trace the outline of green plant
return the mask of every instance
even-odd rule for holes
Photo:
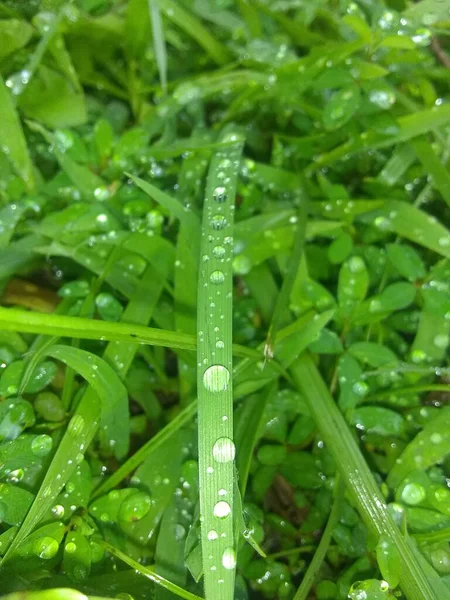
[[[447,1],[367,0],[79,0],[1,1],[0,6],[0,475],[0,592],[7,599],[157,598],[340,600],[448,600],[450,596],[450,430],[448,349],[450,345],[449,5]]]

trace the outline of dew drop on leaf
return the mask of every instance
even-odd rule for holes
[[[229,569],[230,570],[235,568],[236,564],[236,554],[233,548],[229,547],[230,548],[226,548],[222,556],[222,564],[225,569]]]
[[[221,365],[213,365],[206,370],[203,375],[203,382],[206,389],[211,392],[219,392],[227,390],[230,379],[230,374],[227,368]]]
[[[227,198],[227,195],[225,187],[221,186],[214,188],[213,194],[213,198],[216,202],[221,203],[225,202]]]
[[[223,501],[220,501],[215,504],[213,511],[214,516],[218,518],[225,518],[230,515],[231,511],[231,507],[230,506],[227,502]]]
[[[33,551],[38,557],[43,559],[48,560],[54,557],[58,551],[59,545],[57,541],[53,538],[46,536],[36,540],[33,545]]]
[[[75,414],[70,421],[68,427],[68,432],[72,437],[76,437],[81,434],[84,428],[85,424],[84,419],[81,415],[77,414]]]
[[[221,463],[227,463],[233,461],[235,457],[235,446],[233,442],[230,438],[226,437],[221,437],[214,443],[213,448],[213,456],[216,462]]]
[[[31,449],[34,455],[39,457],[43,457],[47,455],[51,450],[53,445],[53,441],[51,437],[45,434],[35,436],[31,444]]]
[[[225,278],[224,274],[221,270],[216,270],[211,273],[210,278],[210,282],[214,284],[220,284],[224,282]]]

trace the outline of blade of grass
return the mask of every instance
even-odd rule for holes
[[[297,215],[297,228],[295,233],[294,244],[289,259],[286,272],[277,298],[266,340],[265,355],[269,358],[273,357],[276,337],[279,328],[284,320],[289,322],[289,312],[286,314],[292,289],[296,278],[298,269],[303,252],[304,244],[306,235],[307,215],[307,199],[304,191],[300,197]]]
[[[27,121],[27,125],[31,130],[39,133],[43,136],[47,143],[51,145],[54,153],[62,169],[67,175],[79,190],[83,197],[88,200],[94,200],[96,197],[96,190],[102,190],[105,186],[105,182],[98,176],[86,167],[75,162],[65,151],[61,149],[59,144],[53,133],[49,131],[41,125],[31,121]]]
[[[299,390],[303,393],[320,431],[335,460],[343,481],[366,526],[375,536],[386,535],[396,547],[401,558],[400,586],[408,600],[439,600],[450,597],[450,590],[443,591],[445,586],[438,590],[431,584],[428,576],[409,539],[405,539],[400,532],[387,509],[385,501],[361,452],[343,416],[334,402],[329,391],[310,355],[302,354],[291,368],[291,374]]]
[[[71,337],[81,339],[88,339],[124,342],[136,344],[144,344],[195,351],[197,347],[196,340],[192,335],[166,330],[125,323],[104,322],[85,318],[40,313],[0,307],[0,325],[3,330],[37,334],[54,335],[61,337]],[[256,351],[237,344],[232,344],[233,353],[237,356],[256,359],[260,358],[260,354]]]
[[[156,584],[161,586],[178,596],[187,600],[202,600],[202,598],[180,587],[156,573],[156,572],[152,567],[144,566],[118,549],[108,542],[102,541],[101,544],[109,553],[126,563],[136,571],[149,579]]]
[[[230,125],[223,133],[220,139],[236,142],[233,146],[215,153],[210,163],[204,205],[202,231],[200,273],[199,272],[197,325],[198,331],[198,369],[197,382],[198,404],[199,467],[202,559],[206,600],[216,599],[219,585],[221,600],[231,600],[234,596],[234,588],[236,557],[233,526],[234,464],[235,447],[233,440],[233,402],[231,377],[232,367],[232,268],[231,264],[233,223],[237,173],[243,145],[243,141]],[[220,171],[225,175],[224,179],[217,176]],[[228,181],[225,188],[222,181]]]
[[[162,90],[165,95],[167,91],[167,54],[163,27],[158,0],[149,0],[149,5],[153,37],[153,44]]]
[[[198,218],[192,211],[188,210],[177,200],[150,183],[138,177],[136,177],[128,173],[126,175],[133,180],[136,185],[168,211],[170,215],[178,219],[189,227],[194,231],[198,233],[200,224]]]
[[[433,185],[440,193],[445,202],[450,206],[450,174],[448,170],[436,153],[431,143],[425,138],[425,137],[421,137],[413,140],[412,145],[415,153],[422,164],[427,175],[431,176]]]
[[[339,478],[336,483],[334,494],[334,500],[327,523],[322,535],[318,546],[299,587],[293,599],[294,600],[307,600],[309,593],[323,562],[330,543],[333,530],[337,524],[339,519],[343,498],[344,500],[345,487]]]
[[[119,403],[127,402],[127,391],[113,369],[99,357],[88,352],[66,346],[59,345],[51,347],[46,354],[62,361],[78,372],[95,390],[98,397],[97,401],[81,402],[72,418],[48,469],[38,492],[30,509],[20,527],[18,532],[1,563],[2,567],[6,561],[38,524],[81,460],[97,429],[101,416],[101,402],[106,406],[110,404],[114,405],[116,398]]]
[[[227,48],[208,31],[196,17],[179,5],[179,3],[173,0],[162,0],[161,10],[167,18],[179,27],[189,36],[196,40],[199,45],[206,51],[217,64],[223,65],[230,61],[230,55]]]
[[[0,137],[2,141],[2,149],[6,153],[9,160],[17,173],[23,180],[28,191],[32,191],[35,184],[33,170],[33,166],[31,161],[22,127],[16,110],[9,92],[5,84],[3,79],[0,74],[0,112],[2,116],[0,123]]]

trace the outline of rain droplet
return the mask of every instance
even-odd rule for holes
[[[233,461],[235,457],[235,446],[233,442],[230,438],[226,437],[221,437],[214,443],[213,448],[213,456],[216,462],[221,463],[227,463]]]
[[[213,229],[218,231],[223,229],[227,226],[227,222],[226,218],[222,215],[214,215],[211,219],[211,225]]]
[[[229,547],[230,548],[226,548],[222,556],[222,564],[225,569],[229,569],[230,570],[235,568],[236,564],[236,556],[235,552],[233,548]]]
[[[70,542],[65,545],[65,552],[69,553],[67,554],[72,554],[76,551],[77,547],[75,543],[74,542]]]
[[[227,195],[226,188],[222,186],[221,186],[214,188],[213,194],[213,198],[216,202],[221,203],[225,202],[227,198]]]
[[[58,551],[59,545],[57,541],[53,538],[46,536],[35,541],[33,545],[33,551],[36,555],[45,560],[48,560],[54,557]]]
[[[402,500],[407,504],[412,505],[416,505],[421,503],[425,499],[426,493],[424,488],[421,484],[415,483],[407,483],[404,488],[401,495]]]
[[[218,392],[227,390],[230,378],[230,374],[227,368],[221,365],[213,365],[206,370],[203,375],[203,382],[206,389],[211,392]]]
[[[219,245],[220,246],[215,246],[213,249],[213,256],[216,258],[220,259],[224,257],[226,252],[225,248],[224,247]]]
[[[217,349],[223,349],[224,347],[224,342],[222,340],[218,340],[215,345]]]
[[[208,540],[211,541],[218,539],[218,533],[214,530],[210,530],[207,535]]]
[[[53,507],[52,506],[51,512],[53,516],[53,517],[58,519],[63,517],[65,512],[64,506],[58,504]]]
[[[52,449],[53,441],[51,437],[45,434],[35,436],[31,444],[31,449],[34,455],[39,457],[43,457],[47,455]]]
[[[213,511],[214,516],[218,518],[225,518],[230,515],[231,511],[231,507],[230,506],[227,502],[223,501],[220,501],[215,504]]]
[[[68,426],[68,432],[70,436],[75,437],[76,437],[82,433],[85,424],[84,419],[80,414],[75,414],[71,419]]]
[[[211,272],[210,278],[210,282],[214,284],[219,284],[224,282],[225,278],[225,276],[223,272],[219,270],[218,270]]]

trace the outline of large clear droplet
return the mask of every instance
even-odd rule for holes
[[[220,463],[225,463],[233,461],[235,457],[235,446],[233,442],[230,438],[226,437],[222,437],[217,439],[213,446],[213,456],[216,461]]]
[[[225,202],[227,198],[227,195],[225,187],[221,186],[214,188],[213,194],[213,198],[216,202],[221,203]]]
[[[224,282],[225,278],[225,276],[223,272],[219,270],[218,270],[211,272],[210,278],[210,282],[214,284],[219,284]]]
[[[229,504],[224,501],[220,501],[215,504],[213,511],[214,516],[218,518],[225,518],[229,516],[231,512],[231,508]]]
[[[214,215],[211,219],[211,225],[214,230],[220,230],[224,229],[227,224],[227,221],[224,215]]]
[[[222,563],[223,567],[230,570],[235,568],[236,564],[236,554],[233,548],[229,547],[230,548],[226,548],[222,556]]]
[[[206,370],[203,375],[203,382],[206,389],[211,392],[219,392],[227,390],[230,378],[230,374],[228,369],[221,365],[213,365]]]

